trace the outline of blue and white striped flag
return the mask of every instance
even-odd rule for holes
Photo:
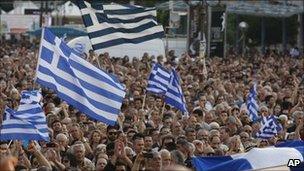
[[[262,125],[259,132],[257,133],[257,137],[263,139],[268,139],[274,136],[279,133],[283,129],[282,125],[278,122],[274,115],[269,115],[271,116],[263,117],[261,121],[261,125]]]
[[[124,5],[114,4],[108,5],[89,3],[82,0],[78,0],[78,6],[82,14],[83,22],[85,24],[92,46],[96,53],[100,53],[107,52],[111,51],[111,48],[118,49],[125,52],[129,50],[139,51],[147,48],[150,45],[145,43],[156,39],[163,44],[162,40],[160,39],[164,37],[164,31],[162,26],[158,25],[156,15],[156,8],[145,8],[140,6],[128,5]],[[157,46],[154,46],[154,50],[156,50]]]
[[[24,104],[39,103],[41,101],[42,97],[41,91],[39,90],[33,90],[31,91],[25,90],[21,92],[21,97],[20,104]]]
[[[117,119],[125,95],[125,91],[123,86],[115,77],[110,75],[104,71],[99,69],[79,56],[69,47],[51,32],[48,28],[44,28],[41,40],[40,52],[39,57],[36,74],[36,82],[55,91],[59,97],[65,101],[90,117],[107,124],[114,125]]]
[[[186,106],[186,104],[184,96],[181,88],[180,81],[179,77],[175,69],[172,69],[170,78],[170,82],[169,82],[165,96],[165,102],[170,105],[176,108],[185,113],[188,113]]]
[[[151,73],[148,79],[147,91],[160,95],[164,95],[166,93],[168,84],[169,84],[170,78],[170,72],[165,69],[161,64],[157,63],[155,64],[154,64],[152,68]]]
[[[10,140],[40,140],[49,141],[49,133],[44,112],[43,112],[42,108],[39,103],[34,103],[36,104],[21,104],[16,112],[14,110],[7,107],[6,107],[5,111],[6,117],[5,117],[1,127],[0,135],[0,139],[1,141]]]
[[[304,160],[304,152],[303,147],[283,147],[277,148],[273,147],[261,148],[252,148],[249,152],[236,154],[235,155],[208,157],[210,156],[204,157],[193,157],[192,160],[193,165],[196,171],[238,171],[261,170],[287,170],[291,169],[287,167],[287,164],[290,159],[297,159],[303,162]]]
[[[259,120],[258,113],[259,106],[257,102],[257,97],[256,84],[254,84],[251,88],[249,94],[247,98],[247,108],[249,116],[251,120],[251,121],[255,122],[258,118]]]

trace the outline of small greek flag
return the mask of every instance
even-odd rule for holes
[[[161,64],[157,63],[153,65],[151,73],[148,79],[148,82],[147,91],[157,94],[163,95],[166,93],[168,84],[169,84],[170,78],[170,72],[165,69]]]
[[[249,116],[252,122],[256,121],[259,117],[258,116],[258,112],[259,106],[257,102],[257,97],[256,84],[254,84],[251,88],[249,94],[247,98],[247,108]]]
[[[283,128],[282,126],[277,120],[274,115],[269,115],[271,116],[264,117],[262,118],[261,125],[262,125],[259,132],[257,133],[257,137],[263,139],[267,139],[272,137],[279,133]]]
[[[172,69],[169,83],[167,87],[167,90],[165,94],[165,102],[170,105],[176,108],[185,113],[188,113],[184,96],[181,88],[180,81],[179,77],[175,69]]]

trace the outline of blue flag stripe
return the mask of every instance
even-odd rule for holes
[[[99,22],[99,23],[103,24],[101,23],[116,24],[121,23],[125,24],[136,23],[146,19],[151,19],[149,20],[154,21],[154,23],[153,27],[158,25],[156,23],[155,21],[158,19],[154,16],[152,15],[147,15],[135,18],[129,19],[112,18],[108,18],[106,14],[99,13],[95,13]]]
[[[156,25],[152,22],[148,22],[148,23],[141,25],[137,27],[128,29],[126,28],[117,28],[111,27],[101,30],[100,30],[93,32],[88,33],[90,37],[97,37],[118,32],[123,33],[134,33],[143,31]]]
[[[90,117],[95,119],[104,123],[108,123],[109,125],[113,125],[117,122],[116,121],[109,119],[108,119],[104,117],[100,113],[98,114],[96,113],[88,107],[79,101],[76,101],[79,99],[74,99],[69,96],[65,94],[60,91],[57,90],[57,86],[55,84],[42,80],[38,78],[37,78],[36,82],[47,87],[56,91],[58,96],[59,97],[63,99],[64,99],[69,102],[69,104],[73,106],[77,106],[78,109],[86,114]]]
[[[164,31],[162,27],[157,24],[156,12],[155,8],[143,8],[143,7],[128,5],[130,6],[114,4],[116,5],[108,5],[92,4],[83,1],[79,1],[78,3],[80,10],[82,14],[83,21],[86,27],[87,27],[87,31],[91,40],[93,49],[97,51],[102,51],[102,49],[107,49],[111,47],[116,46],[127,44],[137,44],[136,47],[141,45],[141,43],[155,39],[160,39],[164,37]]]
[[[95,44],[91,46],[95,49],[100,49],[109,47],[127,43],[137,44],[150,40],[154,39],[156,37],[162,37],[163,33],[164,32],[158,32],[153,34],[152,34],[141,37],[131,39],[123,38],[115,39],[101,43]]]
[[[49,80],[49,82],[55,82],[60,86],[65,87],[76,94],[83,97],[87,99],[88,102],[96,107],[96,108],[105,112],[109,112],[113,111],[115,113],[119,113],[119,108],[115,108],[104,103],[102,103],[91,98],[87,96],[87,95],[84,91],[84,89],[82,89],[76,85],[75,85],[64,79],[54,74],[53,72],[46,68],[42,66],[39,66],[38,70],[39,72],[52,77],[49,79],[54,79],[54,81],[53,80]]]

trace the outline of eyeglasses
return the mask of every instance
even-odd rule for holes
[[[253,131],[251,130],[244,130],[245,132],[250,133]]]

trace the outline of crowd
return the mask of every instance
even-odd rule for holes
[[[290,56],[269,50],[264,56],[254,52],[250,52],[243,57],[232,53],[226,58],[214,57],[206,60],[207,76],[203,72],[204,64],[200,58],[192,58],[185,54],[179,57],[175,56],[172,50],[165,59],[163,56],[156,57],[145,54],[140,58],[115,58],[106,53],[98,56],[91,52],[84,57],[96,66],[116,75],[121,82],[125,85],[127,94],[124,100],[116,126],[109,126],[93,120],[58,98],[53,91],[42,88],[43,108],[45,112],[50,133],[51,142],[31,141],[27,143],[20,141],[0,142],[0,168],[5,170],[12,166],[17,170],[86,170],[107,171],[172,170],[189,170],[194,169],[191,163],[191,158],[195,156],[218,156],[229,155],[246,152],[255,147],[261,148],[274,145],[286,140],[304,140],[303,114],[304,104],[304,57],[294,58]],[[36,89],[40,88],[34,81],[38,52],[38,47],[25,40],[14,43],[2,40],[0,50],[0,123],[1,123],[5,105],[14,109],[18,108],[21,91],[27,89]],[[162,98],[145,91],[153,61],[163,64],[166,68],[175,67],[181,78],[181,84],[189,112],[188,116],[169,106],[165,105]],[[259,116],[275,115],[284,129],[271,139],[260,139],[255,136],[262,125],[258,122],[252,122],[247,114],[246,101],[249,90],[255,81],[257,83],[258,101],[260,107]]]

